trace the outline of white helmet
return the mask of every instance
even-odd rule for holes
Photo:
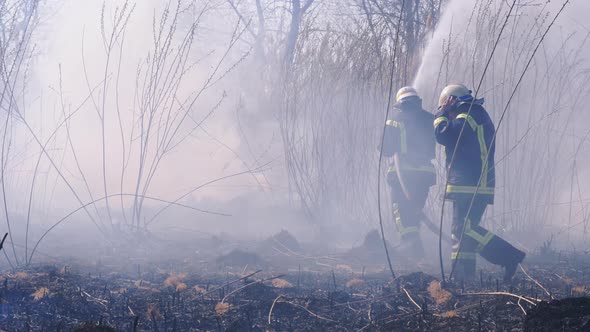
[[[418,97],[417,91],[412,87],[408,86],[399,89],[396,95],[396,102],[399,102],[406,98],[411,97]]]
[[[453,84],[445,87],[440,94],[438,106],[440,107],[444,105],[451,96],[453,96],[462,99],[460,98],[465,97],[467,96],[471,97],[471,90],[470,90],[465,86],[461,84]]]

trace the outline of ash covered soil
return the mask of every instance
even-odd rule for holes
[[[73,258],[44,256],[33,266],[3,271],[0,280],[0,329],[7,331],[378,331],[561,331],[590,331],[590,255],[583,252],[546,252],[530,255],[523,265],[529,277],[520,269],[511,285],[501,284],[502,271],[484,265],[476,281],[465,284],[450,284],[442,288],[437,267],[421,262],[405,260],[391,247],[397,278],[393,279],[388,269],[378,236],[369,235],[360,246],[339,253],[327,254],[325,250],[301,244],[286,231],[254,243],[227,243],[215,237],[192,243],[143,246],[103,251],[99,260],[89,261]],[[169,253],[165,258],[157,255],[161,250]]]

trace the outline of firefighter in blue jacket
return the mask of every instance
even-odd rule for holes
[[[443,89],[439,99],[439,111],[435,117],[434,124],[436,141],[445,147],[448,182],[446,189],[446,199],[453,201],[453,213],[452,236],[453,240],[452,259],[455,266],[456,277],[460,279],[471,279],[475,277],[476,252],[491,263],[505,267],[504,281],[509,282],[515,273],[518,265],[524,258],[526,254],[479,225],[487,205],[494,202],[495,173],[494,169],[495,135],[494,124],[483,106],[483,99],[474,99],[469,89],[462,85],[449,85]]]
[[[428,196],[429,188],[435,184],[436,180],[435,170],[431,162],[435,157],[435,142],[431,127],[434,119],[432,114],[422,109],[422,101],[413,87],[403,87],[397,93],[393,114],[386,124],[383,152],[384,157],[393,157],[393,162],[388,170],[388,182],[391,188],[395,221],[402,238],[402,248],[409,257],[422,257],[424,253],[419,231],[425,203]]]

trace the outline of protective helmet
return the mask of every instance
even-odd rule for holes
[[[412,87],[408,86],[399,89],[396,95],[396,102],[399,102],[406,98],[411,97],[418,97],[417,91]]]
[[[445,87],[440,94],[438,106],[441,107],[446,103],[448,99],[452,96],[456,97],[460,99],[472,99],[471,92],[466,86],[459,84],[453,84]]]

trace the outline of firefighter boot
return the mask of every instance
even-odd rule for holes
[[[504,281],[505,283],[509,283],[514,275],[518,266],[525,258],[526,254],[495,234],[491,239],[488,244],[481,249],[480,254],[483,258],[494,264],[503,266],[505,268]]]
[[[526,255],[525,253],[515,248],[516,250],[515,254],[511,257],[512,259],[503,267],[505,267],[504,281],[506,283],[510,283],[515,273],[518,266],[524,259]]]

